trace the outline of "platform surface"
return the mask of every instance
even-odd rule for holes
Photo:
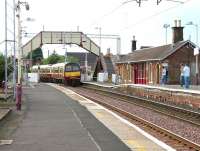
[[[125,144],[103,124],[94,117],[88,110],[88,109],[72,99],[63,93],[59,91],[54,88],[44,84],[39,84],[32,88],[25,89],[23,90],[26,100],[27,98],[27,112],[22,122],[17,130],[12,137],[13,143],[10,145],[4,145],[0,146],[0,151],[130,151],[129,147]]]
[[[51,85],[64,93],[68,96],[79,102],[80,104],[84,106],[101,122],[121,140],[125,144],[133,151],[174,151],[174,149],[145,132],[136,126],[132,124],[124,119],[123,119],[114,113],[92,101],[79,95],[68,89],[63,87],[52,84],[49,85]]]

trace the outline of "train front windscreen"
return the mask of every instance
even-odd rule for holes
[[[73,72],[80,71],[80,66],[79,65],[74,63],[69,63],[71,64],[66,64],[65,68],[65,72]]]

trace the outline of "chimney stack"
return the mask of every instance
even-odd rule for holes
[[[183,28],[185,27],[181,27],[181,20],[176,20],[174,21],[175,25],[176,26],[172,27],[173,33],[173,43],[180,42],[178,41],[183,41]]]
[[[107,48],[107,52],[106,56],[110,56],[111,55],[111,51],[110,48]]]
[[[136,49],[136,43],[135,36],[133,36],[132,45],[132,49],[131,49],[133,53]]]

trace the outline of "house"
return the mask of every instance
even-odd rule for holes
[[[181,21],[175,21],[175,27],[172,27],[173,33],[173,43],[171,44],[161,46],[157,47],[153,47],[137,50],[136,50],[136,42],[137,41],[133,40],[132,45],[132,52],[126,55],[121,55],[116,63],[117,70],[123,82],[127,83],[142,84],[159,84],[161,79],[162,68],[163,66],[167,69],[168,77],[168,81],[167,79],[168,84],[179,84],[180,78],[180,63],[188,64],[191,70],[191,84],[195,84],[197,80],[196,75],[196,68],[195,70],[196,65],[194,53],[195,44],[189,40],[183,41],[183,27],[181,27]],[[199,57],[198,60],[200,61]],[[179,25],[176,24],[179,23]]]

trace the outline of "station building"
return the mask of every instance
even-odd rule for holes
[[[126,83],[143,84],[160,84],[162,73],[162,67],[167,68],[168,74],[168,79],[167,84],[179,84],[180,80],[180,64],[183,63],[183,64],[187,63],[191,70],[190,78],[191,84],[195,84],[197,79],[196,76],[196,65],[194,53],[195,44],[189,40],[183,41],[183,28],[185,28],[181,26],[181,21],[175,21],[175,25],[176,26],[172,27],[173,33],[173,44],[164,45],[156,47],[144,48],[145,49],[136,50],[136,41],[137,40],[133,39],[132,44],[132,52],[126,55],[120,55],[118,60],[116,62],[116,66],[118,74],[121,78],[122,82]],[[200,63],[200,59],[198,57],[199,61]]]

